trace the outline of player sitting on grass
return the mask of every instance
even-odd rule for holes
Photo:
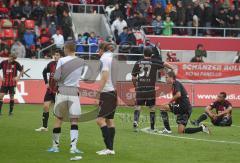
[[[48,131],[48,127],[49,111],[50,106],[53,101],[54,104],[55,100],[55,97],[57,89],[57,85],[56,82],[53,77],[56,69],[57,62],[61,56],[60,52],[58,51],[56,51],[54,55],[54,61],[52,61],[49,63],[47,65],[44,69],[42,73],[43,75],[44,80],[47,88],[44,98],[43,110],[42,119],[42,127],[34,130],[37,131]],[[47,75],[49,72],[49,80],[47,79]]]
[[[194,128],[186,128],[186,126],[191,115],[192,111],[192,107],[189,100],[187,92],[182,84],[177,80],[174,72],[171,71],[166,74],[166,79],[167,83],[172,85],[172,91],[173,97],[171,101],[168,104],[160,106],[160,110],[165,111],[170,111],[174,113],[177,117],[176,122],[178,125],[178,133],[182,134],[183,133],[190,134],[200,132],[210,133],[208,127],[202,124],[200,127]],[[168,119],[163,119],[164,124],[165,128],[162,132],[161,130],[160,133],[171,133]]]
[[[209,117],[210,118],[213,125],[218,126],[231,126],[232,122],[232,106],[230,102],[226,100],[227,94],[224,92],[220,92],[220,93],[218,96],[217,100],[208,106],[206,108],[204,113],[196,120],[191,122],[194,125],[199,126],[200,123],[205,120]],[[211,111],[214,109],[215,109],[215,112]]]
[[[4,94],[5,95],[9,93],[10,97],[10,104],[9,115],[11,115],[13,114],[14,98],[17,81],[19,81],[24,72],[22,66],[18,63],[20,62],[15,61],[17,57],[16,55],[12,53],[7,60],[2,61],[0,64],[0,70],[1,68],[3,72],[2,85],[0,91],[0,114],[1,116],[1,112],[3,101]],[[17,75],[18,70],[20,72],[18,76]]]
[[[165,67],[169,68],[169,69],[173,70],[172,66],[166,62],[159,61],[158,59],[152,58],[152,51],[150,48],[146,48],[145,50],[144,48],[144,58],[136,62],[133,68],[132,73],[132,78],[133,84],[135,88],[136,94],[136,104],[134,114],[134,124],[133,122],[134,131],[137,131],[138,124],[140,113],[141,106],[145,106],[149,107],[150,113],[150,131],[154,131],[155,127],[155,105],[156,97],[155,85],[157,81],[157,76],[159,72],[159,70],[164,68]],[[161,112],[161,115],[166,114],[168,113]]]

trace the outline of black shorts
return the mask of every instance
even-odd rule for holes
[[[15,90],[16,86],[1,86],[0,92],[6,94],[14,95],[15,94]]]
[[[212,124],[216,126],[231,126],[232,124],[232,118],[230,117],[219,117],[215,120],[211,120]]]
[[[116,91],[112,91],[110,92],[103,92],[100,94],[99,107],[99,113],[97,117],[103,117],[107,119],[114,119],[114,116],[117,105],[117,95]]]
[[[50,101],[54,103],[55,103],[55,99],[56,93],[50,92],[52,91],[47,90],[44,97],[44,102],[46,102]]]
[[[156,100],[156,94],[155,90],[136,90],[136,105],[141,106],[146,106],[150,107],[155,106]]]
[[[169,105],[171,112],[173,112],[177,117],[176,122],[177,124],[181,124],[185,126],[186,126],[191,115],[192,110],[191,106],[185,106],[178,104],[169,104]]]

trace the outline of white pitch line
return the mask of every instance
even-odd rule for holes
[[[193,138],[180,136],[176,136],[167,134],[163,134],[151,132],[151,133],[146,130],[149,128],[145,128],[141,129],[142,132],[150,134],[162,136],[174,138],[183,139],[191,140],[200,141],[210,142],[217,143],[233,144],[237,144],[240,145],[240,142],[233,141],[217,140],[210,140],[197,138]]]

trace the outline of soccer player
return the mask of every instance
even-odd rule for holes
[[[210,132],[207,126],[203,125],[203,124],[200,126],[196,128],[186,128],[186,126],[191,115],[192,111],[192,107],[189,100],[187,92],[182,84],[177,80],[174,72],[171,71],[166,74],[166,79],[167,83],[172,85],[172,92],[173,96],[170,102],[167,104],[160,106],[160,110],[165,111],[170,111],[177,116],[176,121],[176,122],[178,125],[178,133],[183,134],[183,133],[188,134],[190,134],[200,132],[204,132],[209,134]],[[168,124],[164,123],[165,128],[162,132],[161,130],[160,133],[169,133],[166,128],[170,128],[169,125],[169,121]]]
[[[17,81],[19,81],[24,72],[23,73],[23,68],[16,60],[17,56],[13,53],[11,53],[8,59],[1,62],[0,65],[0,70],[1,68],[3,72],[2,85],[0,91],[0,116],[1,114],[3,99],[4,95],[9,94],[10,96],[10,105],[9,114],[10,116],[13,115],[14,99],[16,85]],[[19,75],[17,75],[19,70]]]
[[[99,100],[99,107],[100,109],[96,121],[99,127],[101,128],[102,134],[106,148],[100,151],[96,152],[99,155],[114,155],[115,153],[114,149],[113,148],[115,133],[114,116],[117,105],[117,94],[116,90],[114,86],[113,78],[113,65],[114,67],[113,58],[113,51],[114,49],[112,44],[106,43],[102,43],[99,47],[99,55],[101,56],[100,60],[101,64],[101,70],[100,74],[101,74],[100,84],[99,91],[100,95]]]
[[[157,59],[153,58],[152,57],[152,50],[149,48],[145,48],[144,51],[144,58],[136,62],[133,68],[132,73],[132,81],[135,88],[136,94],[136,102],[134,114],[134,124],[133,122],[134,131],[137,131],[138,124],[140,113],[141,106],[145,106],[149,107],[150,111],[150,131],[154,131],[155,127],[155,105],[156,97],[155,85],[159,71],[159,70],[164,68],[165,67],[170,69],[173,70],[173,67],[169,64],[167,62],[163,62]],[[161,112],[161,114],[165,114],[167,113]]]
[[[34,130],[39,132],[42,131],[48,131],[48,127],[49,111],[51,103],[54,103],[55,101],[55,97],[57,89],[57,85],[56,82],[53,77],[54,77],[55,72],[57,64],[58,61],[61,56],[60,52],[58,51],[57,50],[54,54],[54,61],[52,61],[49,63],[47,65],[44,69],[42,73],[43,77],[45,83],[47,88],[44,98],[43,110],[42,119],[42,127]],[[49,80],[47,79],[47,75],[49,72]]]
[[[70,120],[71,125],[70,136],[71,140],[71,144],[70,153],[82,153],[77,147],[77,143],[79,135],[78,134],[78,120],[80,116],[81,112],[81,108],[79,98],[79,81],[83,72],[83,68],[84,62],[83,60],[75,56],[75,44],[72,42],[65,43],[64,50],[66,57],[60,58],[58,61],[55,73],[53,78],[57,81],[58,89],[56,99],[54,107],[54,114],[56,118],[54,124],[52,141],[53,143],[52,147],[47,151],[52,152],[59,152],[59,142],[63,120],[65,121]]]
[[[231,126],[232,122],[232,105],[227,99],[226,101],[227,94],[224,92],[220,92],[217,98],[217,100],[213,102],[213,103],[206,107],[205,111],[197,120],[193,121],[192,122],[193,125],[200,126],[198,125],[209,117],[210,118],[213,125],[218,126]],[[215,109],[215,112],[213,112],[213,109]]]

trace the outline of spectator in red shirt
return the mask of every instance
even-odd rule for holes
[[[170,50],[167,54],[167,58],[166,61],[169,62],[179,62],[180,60],[176,57],[176,53],[174,53],[171,51]]]

